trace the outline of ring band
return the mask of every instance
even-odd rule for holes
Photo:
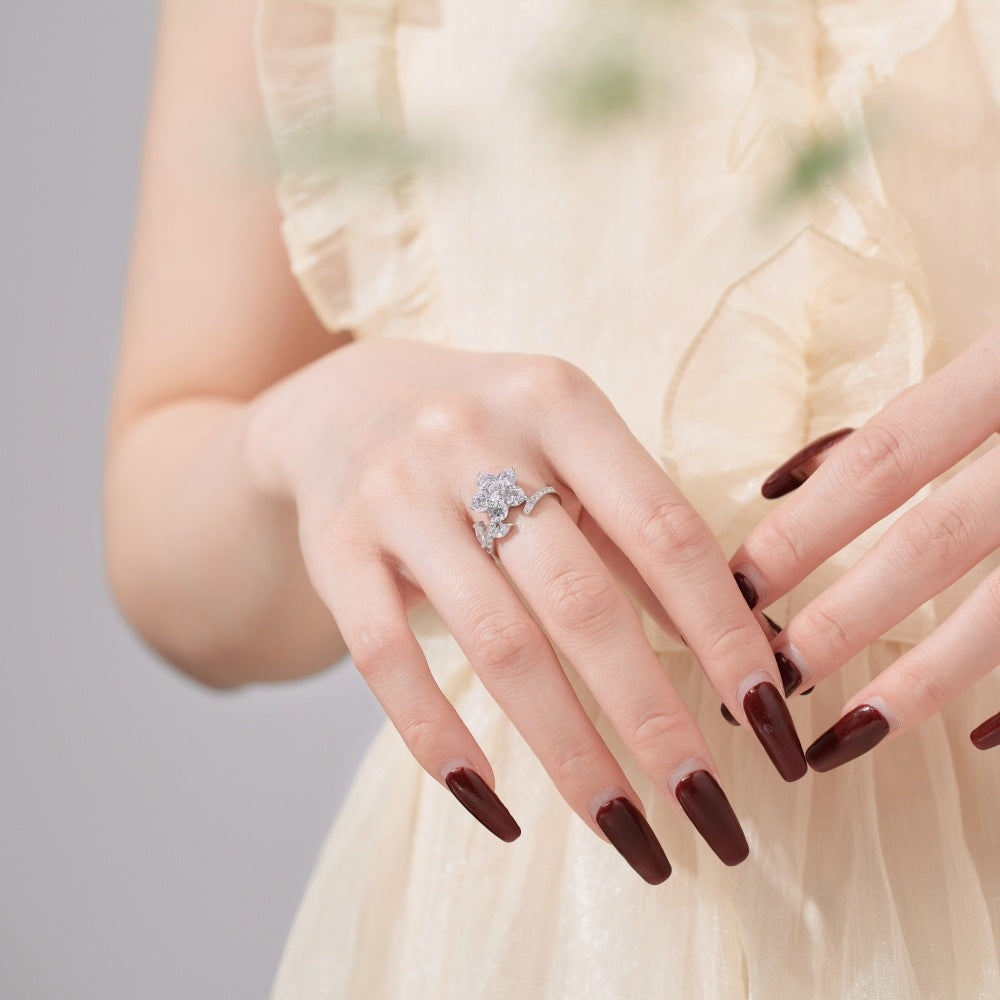
[[[494,544],[496,539],[505,537],[514,525],[506,520],[511,507],[523,506],[522,515],[528,516],[542,497],[551,494],[559,498],[555,487],[545,486],[528,496],[516,482],[516,474],[514,468],[508,468],[495,475],[490,473],[480,473],[476,480],[476,492],[469,506],[470,511],[489,514],[489,521],[477,521],[473,523],[476,536],[484,550],[495,558]]]

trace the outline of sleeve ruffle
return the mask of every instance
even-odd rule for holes
[[[402,24],[433,25],[438,17],[437,0],[261,0],[257,24],[258,75],[265,111],[277,157],[279,202],[283,218],[283,234],[293,272],[322,323],[331,330],[350,330],[357,335],[386,332],[439,340],[444,326],[435,314],[434,273],[416,171],[403,157],[393,161],[393,143],[406,141],[397,65],[397,31]],[[342,155],[364,143],[386,143],[387,159],[372,169],[356,164],[344,171]]]

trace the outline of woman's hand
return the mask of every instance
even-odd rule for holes
[[[396,340],[353,343],[308,366],[264,393],[250,422],[246,447],[254,478],[266,493],[295,500],[300,542],[309,577],[338,624],[355,662],[418,761],[498,836],[511,841],[520,830],[492,790],[493,777],[484,753],[437,686],[406,618],[407,609],[426,598],[435,607],[493,697],[517,727],[576,813],[610,840],[645,879],[655,883],[668,877],[670,866],[641,812],[640,800],[582,708],[554,653],[553,645],[571,662],[646,773],[664,794],[677,800],[724,863],[736,864],[748,854],[745,838],[720,787],[709,747],[654,655],[622,584],[665,625],[682,634],[730,710],[755,731],[786,781],[802,777],[807,767],[784,700],[775,662],[708,528],[626,427],[602,392],[573,365],[547,357],[473,353]],[[553,484],[562,501],[544,496],[528,518],[512,506],[508,520],[517,526],[495,544],[509,581],[478,544],[469,507],[479,472],[496,473],[513,465],[525,493]]]
[[[757,526],[731,560],[732,570],[742,573],[756,593],[755,604],[763,608],[786,593],[825,560],[981,445],[1000,427],[1000,330],[983,336],[942,370],[900,395],[861,429],[829,436],[795,456],[766,481],[765,495],[773,497],[797,490]],[[798,613],[772,643],[790,687],[809,687],[825,678],[927,600],[937,595],[1000,547],[1000,447],[994,446],[901,517],[851,570]],[[849,700],[840,719],[813,743],[806,754],[812,768],[823,772],[863,754],[882,740],[919,724],[1000,663],[1000,570],[992,571],[945,622]],[[1000,744],[1000,716],[993,716],[971,734],[973,743],[982,749]]]

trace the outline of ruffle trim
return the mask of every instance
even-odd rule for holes
[[[923,5],[889,2],[865,4],[838,1],[817,4],[817,94],[812,104],[801,99],[792,67],[785,74],[773,68],[796,57],[776,29],[752,40],[758,61],[769,63],[734,130],[730,165],[737,171],[766,171],[775,142],[789,142],[820,124],[853,132],[857,149],[846,168],[824,181],[812,207],[809,224],[757,268],[729,287],[674,371],[665,397],[663,460],[670,474],[731,551],[768,510],[757,492],[763,476],[811,440],[840,427],[860,427],[901,391],[921,380],[935,328],[925,279],[909,228],[887,200],[865,126],[864,100],[903,57],[928,43],[955,13],[955,0],[935,0]],[[899,517],[930,492],[926,487],[904,506],[841,550],[780,604],[774,613],[787,621],[867,552]],[[989,570],[985,565],[921,607],[885,635],[884,639],[914,645],[953,611]],[[783,81],[793,92],[774,94],[775,80]],[[755,410],[754,399],[767,399],[767,405]]]
[[[416,172],[405,156],[405,126],[398,79],[396,33],[401,24],[432,26],[441,20],[437,0],[261,0],[257,23],[258,81],[278,161],[278,195],[291,268],[322,323],[332,331],[349,330],[358,335],[385,333],[435,340],[446,339],[446,326],[439,312],[432,256]],[[344,152],[364,155],[365,144],[384,147],[383,161],[342,168]]]

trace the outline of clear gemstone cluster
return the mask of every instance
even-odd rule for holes
[[[476,479],[476,492],[470,505],[470,511],[489,514],[489,522],[473,522],[476,536],[482,546],[490,555],[494,555],[494,541],[507,535],[513,526],[505,521],[511,508],[524,504],[524,514],[528,514],[542,496],[557,493],[552,486],[544,487],[529,498],[516,483],[516,474],[514,468],[508,468],[495,475],[481,472]]]
[[[508,468],[495,475],[486,472],[478,475],[476,483],[477,491],[469,507],[473,512],[488,513],[491,522],[505,520],[511,506],[518,506],[526,501],[526,494],[516,483],[516,474],[514,468]]]
[[[513,525],[504,522],[511,507],[524,503],[527,498],[525,493],[516,483],[516,471],[512,468],[508,468],[495,475],[488,473],[481,473],[477,476],[476,485],[477,491],[470,505],[470,511],[489,514],[489,522],[475,522],[474,526],[477,538],[484,549],[492,555],[494,541],[507,535]]]

